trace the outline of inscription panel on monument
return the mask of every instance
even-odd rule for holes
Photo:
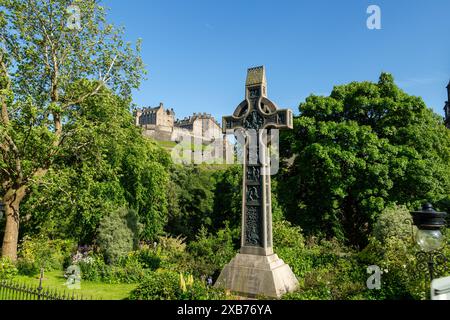
[[[249,246],[263,246],[261,235],[262,227],[261,210],[261,206],[247,206],[246,213],[246,225],[247,225],[245,237],[245,244]]]

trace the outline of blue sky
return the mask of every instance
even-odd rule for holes
[[[392,72],[398,85],[408,93],[423,97],[428,106],[440,114],[447,98],[445,88],[450,78],[450,0],[391,0],[387,1],[343,0],[288,1],[280,0],[105,0],[102,4],[110,9],[109,22],[126,27],[126,39],[133,41],[141,37],[143,41],[142,55],[149,72],[148,79],[134,95],[134,102],[139,106],[154,106],[161,102],[175,110],[178,119],[196,112],[209,112],[219,119],[224,115],[231,114],[244,97],[244,85],[247,67],[265,65],[268,81],[268,95],[279,107],[288,107],[298,114],[298,104],[311,94],[329,95],[334,85],[363,80],[376,81],[382,71]],[[370,30],[366,28],[367,8],[371,3],[381,7],[382,30]]]

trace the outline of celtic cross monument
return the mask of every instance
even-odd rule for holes
[[[261,295],[278,298],[285,293],[293,291],[298,286],[298,282],[289,266],[282,261],[273,251],[272,236],[271,178],[271,168],[269,147],[270,143],[269,134],[270,129],[292,129],[293,123],[292,110],[279,110],[274,103],[267,98],[267,85],[264,67],[248,68],[245,95],[245,99],[236,109],[232,116],[224,117],[222,124],[224,133],[234,132],[243,137],[243,184],[241,247],[240,251],[232,261],[224,267],[216,283],[216,287],[222,287],[249,296]]]

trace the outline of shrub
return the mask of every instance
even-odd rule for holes
[[[108,264],[114,264],[118,262],[120,258],[125,256],[135,248],[137,247],[138,236],[139,232],[138,217],[136,210],[121,208],[104,217],[101,221],[98,230],[98,237],[97,239],[100,250]]]
[[[283,220],[277,220],[273,222],[273,240],[275,248],[282,247],[291,247],[304,248],[304,239],[301,228],[297,226],[293,226],[289,221]]]
[[[185,252],[186,248],[185,238],[179,237],[181,236],[176,237],[160,236],[159,238],[159,242],[157,245],[158,248],[164,252],[167,256],[176,257],[183,254]]]
[[[140,285],[136,289],[132,291],[129,298],[133,300],[177,300],[181,293],[181,289],[179,285],[178,274],[174,272],[166,271],[160,272],[150,273]]]
[[[425,287],[424,289],[425,279],[420,279],[421,273],[415,270],[415,251],[411,240],[405,241],[399,238],[389,237],[382,242],[372,236],[369,244],[359,255],[360,262],[365,266],[376,265],[382,270],[381,281],[381,290],[369,290],[366,295],[368,299],[421,299],[425,298]]]
[[[282,299],[302,299],[327,300],[344,299],[348,300],[359,299],[425,299],[427,289],[423,286],[430,283],[423,277],[427,274],[420,274],[415,269],[416,264],[414,244],[411,240],[411,225],[406,224],[405,219],[409,218],[409,212],[403,207],[386,209],[379,217],[375,223],[373,232],[369,238],[369,243],[362,251],[358,252],[344,246],[338,241],[319,241],[314,238],[308,238],[303,248],[295,246],[287,247],[281,247],[276,251],[282,259],[291,266],[299,281],[299,288],[296,292],[285,295]],[[366,283],[368,278],[367,267],[372,265],[380,266],[381,272],[381,290],[368,290]]]
[[[282,299],[309,300],[318,300],[351,299],[365,290],[365,284],[366,278],[364,266],[359,265],[356,254],[348,248],[344,247],[337,240],[325,241],[326,240],[318,241],[314,239],[309,239],[309,244],[304,247],[284,247],[278,250],[278,254],[284,261],[290,265],[299,282],[299,287],[296,292],[285,295]]]
[[[79,266],[81,270],[83,279],[86,280],[110,283],[136,283],[144,279],[148,272],[152,270],[156,270],[159,266],[160,260],[156,253],[152,252],[147,248],[131,252],[126,257],[122,257],[117,263],[117,265],[112,265],[106,264],[102,255],[96,254],[92,251],[84,252],[85,253],[78,252],[73,258],[73,263]]]
[[[226,226],[226,228],[218,231],[215,235],[209,234],[204,227],[199,232],[196,241],[189,243],[188,250],[191,255],[191,259],[190,271],[194,273],[197,276],[218,276],[218,273],[222,270],[223,266],[231,260],[235,256],[236,252],[234,245],[233,238],[238,235]]]
[[[0,280],[8,280],[13,278],[17,275],[18,271],[16,267],[9,258],[3,257],[4,258],[0,258]]]
[[[103,256],[96,255],[90,252],[84,259],[80,259],[76,264],[80,267],[81,272],[81,276],[83,280],[95,281],[96,282],[105,281],[106,279],[110,280],[110,268],[105,264]]]
[[[415,270],[416,259],[415,256],[416,251],[412,236],[412,228],[410,223],[405,220],[410,219],[410,214],[406,207],[402,206],[386,208],[375,222],[373,231],[368,244],[358,255],[361,264],[367,266],[372,265],[376,265],[380,267],[383,273],[381,277],[381,290],[369,290],[366,295],[368,299],[422,299],[426,297],[424,285],[427,279],[421,278],[423,274]]]
[[[411,216],[409,210],[404,206],[392,206],[385,209],[380,215],[376,221],[373,228],[372,234],[376,239],[382,243],[384,243],[390,238],[400,238],[408,241],[412,238],[412,233],[416,231],[416,227],[412,227],[412,223],[410,222]]]
[[[142,249],[131,252],[125,257],[120,260],[117,266],[111,267],[111,274],[109,280],[118,283],[136,283],[142,281],[147,275],[151,271],[155,271],[160,267],[161,263],[161,259],[154,250],[147,247],[140,248]]]
[[[225,293],[221,290],[209,287],[202,282],[195,280],[191,277],[170,271],[161,271],[157,272],[150,272],[147,276],[137,288],[131,292],[129,299],[134,300],[195,300],[218,299],[222,299],[225,297]]]
[[[50,240],[42,236],[40,236],[33,238],[25,236],[20,245],[18,255],[18,269],[21,274],[30,275],[37,275],[42,267],[47,271],[56,270],[63,270],[64,266],[70,261],[70,257],[75,247],[74,243],[69,240],[59,240],[61,239]]]
[[[108,283],[112,284],[125,283],[136,283],[145,278],[147,271],[135,260],[125,260],[119,265],[109,265],[105,263],[103,257],[98,255],[95,255],[89,260],[79,261],[78,266],[80,267],[82,279],[91,281]]]
[[[369,243],[361,252],[356,252],[345,247],[336,241],[318,241],[313,238],[309,238],[304,248],[290,247],[282,247],[276,251],[292,268],[301,283],[297,292],[286,295],[283,299],[408,299],[425,299],[427,289],[423,286],[430,283],[423,277],[427,275],[419,273],[415,270],[416,263],[414,243],[411,238],[411,224],[406,220],[410,218],[409,211],[404,206],[386,208],[374,223],[373,231],[369,238]],[[369,290],[365,284],[370,274],[366,274],[367,266],[375,265],[381,268],[381,290]]]
[[[149,269],[144,269],[142,265],[136,260],[127,260],[125,264],[120,266],[109,266],[110,270],[108,276],[107,281],[111,283],[137,283],[143,280],[150,271]]]
[[[139,258],[142,264],[146,257],[152,259],[151,252],[155,255],[155,260],[150,262],[158,265],[157,268],[169,269],[174,271],[183,272],[188,259],[187,255],[186,248],[185,238],[179,237],[160,236],[157,243],[155,241],[153,249],[144,246],[144,252],[142,252],[142,247],[140,251],[140,255],[144,255]]]
[[[134,263],[139,264],[142,268],[152,270],[157,270],[161,265],[161,257],[158,255],[156,250],[150,249],[147,245],[137,250],[129,253],[126,258],[121,259],[119,265],[124,266],[129,265]]]

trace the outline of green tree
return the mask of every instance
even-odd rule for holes
[[[96,238],[96,231],[101,219],[106,215],[120,207],[135,208],[143,225],[141,239],[152,240],[162,233],[167,220],[167,188],[169,180],[170,156],[152,141],[143,138],[140,130],[134,126],[132,116],[129,110],[129,102],[113,94],[110,90],[101,89],[99,95],[88,98],[80,105],[74,123],[77,129],[63,147],[52,168],[39,182],[30,186],[30,195],[23,201],[22,212],[26,218],[23,222],[22,229],[28,234],[44,233],[51,238],[71,238],[81,243],[90,244]],[[88,82],[84,85],[95,85]]]
[[[138,245],[139,229],[139,218],[136,211],[124,208],[120,208],[103,217],[100,223],[98,233],[98,243],[101,251],[106,261],[110,264],[118,263],[119,259],[125,256],[134,249],[136,249]]]
[[[299,107],[301,115],[294,120],[294,131],[283,135],[284,144],[291,144],[285,149],[283,157],[291,159],[292,165],[284,167],[279,182],[278,195],[284,204],[289,218],[299,223],[307,233],[317,232],[329,237],[335,236],[352,244],[362,246],[367,243],[367,237],[377,216],[387,205],[395,203],[416,207],[425,200],[436,202],[447,197],[447,191],[450,185],[450,133],[444,126],[441,118],[428,109],[421,98],[408,95],[398,88],[390,74],[382,73],[378,83],[356,82],[335,87],[329,97],[311,95]]]
[[[101,89],[106,86],[122,97],[128,97],[133,88],[138,88],[143,72],[143,64],[139,55],[139,42],[136,49],[122,40],[123,30],[115,28],[106,22],[104,8],[95,0],[55,0],[50,2],[42,0],[0,0],[0,101],[1,105],[0,130],[0,169],[1,194],[6,207],[6,223],[2,251],[2,255],[16,260],[20,218],[19,210],[21,202],[30,191],[31,184],[38,182],[49,172],[66,143],[78,128],[75,120],[79,105],[89,98],[98,95]],[[69,28],[67,24],[71,15],[68,11],[69,5],[76,5],[81,11],[80,29]],[[94,86],[82,86],[76,85],[84,79],[90,79]],[[73,147],[83,147],[74,143]]]
[[[214,207],[212,219],[213,220],[214,232],[226,225],[229,225],[231,229],[240,228],[241,222],[242,200],[242,165],[233,165],[224,170],[220,170],[215,173],[216,184],[214,194]]]
[[[182,235],[186,237],[190,240],[194,240],[198,231],[203,226],[211,229],[213,222],[214,191],[216,182],[214,176],[214,170],[209,169],[201,166],[174,166],[171,178],[170,194],[172,198],[170,207],[169,220],[167,227],[167,231],[174,235]]]

